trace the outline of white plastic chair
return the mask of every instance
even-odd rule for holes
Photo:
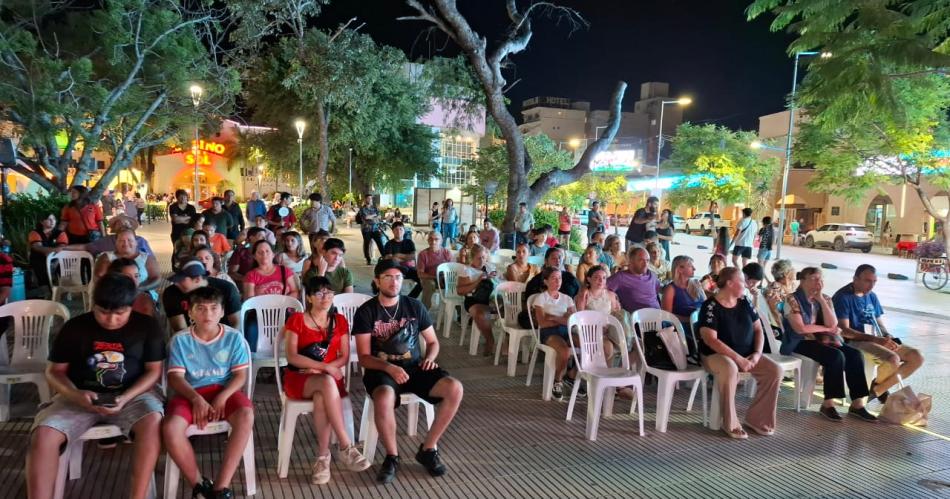
[[[286,322],[288,308],[298,312],[303,312],[303,307],[299,301],[292,297],[281,295],[264,295],[253,297],[245,301],[240,309],[239,318],[241,325],[240,331],[246,336],[243,323],[246,313],[252,310],[256,313],[258,333],[256,352],[252,356],[252,367],[248,397],[252,398],[257,375],[259,370],[265,367],[276,368],[272,352],[274,340],[283,328]]]
[[[499,270],[499,275],[503,274],[506,267],[514,261],[512,258],[505,255],[493,254],[490,258],[490,263],[496,266]]]
[[[535,301],[540,297],[540,294],[535,294],[528,297],[526,305],[528,310],[528,316],[534,338],[534,346],[529,362],[526,382],[526,386],[530,386],[539,351],[544,354],[543,378],[542,383],[542,400],[547,401],[551,400],[556,367],[556,351],[551,347],[540,342],[540,329],[535,325],[534,320],[533,309]]]
[[[570,251],[566,251],[564,257],[564,264],[574,266],[578,265],[580,261],[580,256],[576,252]]]
[[[360,427],[359,440],[364,442],[364,455],[371,464],[374,460],[378,439],[378,432],[375,424],[374,405],[370,392],[365,397]],[[423,407],[426,415],[426,429],[430,429],[435,417],[435,409],[433,405],[412,393],[405,393],[400,396],[400,406],[407,406],[407,435],[412,436],[417,435],[419,407]],[[425,355],[426,343],[420,335],[420,344],[421,354]]]
[[[349,342],[350,346],[349,351],[349,358],[346,365],[345,374],[346,379],[345,385],[348,391],[353,370],[358,367],[358,355],[356,352],[356,345],[355,338],[352,334],[353,322],[353,318],[356,310],[364,303],[372,298],[372,296],[359,293],[342,293],[334,296],[333,300],[333,304],[342,315],[346,318],[348,326]]]
[[[578,379],[574,382],[566,418],[570,422],[582,378],[587,382],[588,392],[586,436],[588,440],[596,441],[601,411],[607,416],[611,415],[616,388],[631,386],[637,397],[631,404],[630,413],[638,408],[639,435],[644,436],[642,379],[638,372],[631,370],[628,355],[621,355],[621,368],[607,366],[603,347],[603,343],[610,327],[616,332],[621,352],[627,352],[626,338],[623,326],[615,317],[596,311],[581,311],[570,315],[568,322],[568,331],[573,333],[575,329],[580,344],[579,348],[575,346],[572,333],[568,335],[575,362],[578,367]],[[639,343],[634,343],[635,348],[639,351]]]
[[[496,344],[496,349],[494,361],[494,366],[499,364],[504,335],[508,334],[508,353],[507,376],[512,377],[516,375],[517,362],[522,342],[526,339],[530,340],[534,338],[533,330],[521,328],[518,322],[518,317],[522,309],[522,297],[526,284],[517,282],[503,282],[496,288],[495,300],[497,311],[504,311],[504,316],[499,315],[497,320],[502,332]],[[525,349],[523,355],[523,361],[527,361],[529,350]]]
[[[9,417],[11,385],[21,383],[31,383],[36,385],[41,404],[50,401],[50,390],[45,375],[47,360],[49,353],[49,339],[54,317],[60,317],[65,321],[69,319],[69,311],[64,305],[52,301],[42,300],[25,300],[0,306],[0,317],[11,316],[13,321],[13,339],[14,346],[12,359],[8,358],[6,348],[7,338],[0,336],[2,347],[0,361],[0,422],[8,421]]]
[[[796,398],[795,406],[796,412],[800,412],[802,383],[802,359],[796,356],[784,355],[780,353],[781,343],[774,335],[768,317],[768,306],[766,300],[760,299],[757,307],[763,330],[763,334],[771,352],[764,355],[779,364],[782,368],[783,372],[794,371],[794,387]],[[753,378],[750,387],[750,397],[754,395],[755,382]]]
[[[437,270],[437,282],[444,283],[445,288],[440,288],[439,292],[442,303],[442,312],[443,334],[443,338],[449,338],[451,334],[452,323],[454,319],[454,312],[457,306],[461,311],[461,322],[462,338],[464,338],[468,315],[463,306],[463,297],[458,295],[457,288],[458,276],[465,271],[467,266],[463,264],[450,262],[446,262],[438,265]]]
[[[54,499],[63,499],[66,479],[75,480],[81,478],[83,449],[85,441],[122,437],[122,433],[118,426],[102,424],[94,426],[85,432],[77,441],[68,443],[66,448],[60,456],[57,476],[54,491]],[[157,497],[154,472],[153,471],[151,478],[147,497],[152,498]]]
[[[537,256],[528,256],[526,260],[527,263],[533,265],[543,268],[545,259],[544,256],[539,255]]]
[[[656,431],[666,432],[672,404],[674,390],[679,382],[684,381],[693,383],[686,410],[691,411],[697,388],[701,388],[703,397],[703,413],[705,422],[707,409],[706,388],[706,372],[702,367],[689,365],[685,370],[668,370],[656,368],[648,365],[642,350],[637,348],[639,359],[641,378],[647,373],[657,377],[658,383],[656,418]],[[687,352],[686,337],[679,319],[674,315],[663,310],[655,309],[641,309],[630,315],[632,340],[643,343],[636,331],[659,331],[663,321],[671,323],[676,330],[682,342],[683,350]]]
[[[283,390],[281,376],[276,376],[277,388],[281,403],[281,410],[278,433],[278,478],[286,478],[289,472],[289,467],[296,427],[299,416],[312,413],[313,401],[308,399],[304,400],[289,399]],[[351,399],[347,396],[341,399],[344,423],[351,442],[355,442],[354,435],[354,417]],[[276,363],[281,362],[280,358],[286,358],[280,354],[285,345],[282,331],[275,340],[273,361]]]
[[[90,310],[92,302],[92,271],[94,267],[94,258],[89,252],[83,251],[63,251],[48,254],[46,262],[47,272],[50,278],[52,293],[52,301],[61,302],[63,293],[79,293],[83,299],[83,311]],[[58,278],[53,274],[54,262],[58,262]],[[83,262],[87,262],[88,276],[83,276]]]
[[[500,248],[494,252],[492,256],[498,256],[507,259],[508,263],[512,262],[516,252],[514,249]]]
[[[244,467],[246,489],[245,496],[251,496],[256,494],[256,466],[254,454],[254,439],[252,431],[245,447],[242,458]],[[164,498],[173,499],[177,497],[181,471],[170,455],[166,455],[164,478]],[[208,423],[203,429],[199,429],[197,425],[193,424],[189,425],[186,430],[186,436],[190,438],[196,436],[212,435],[231,432],[231,426],[225,419]],[[246,393],[251,393],[254,379],[249,376],[245,387]],[[253,358],[247,372],[252,372]],[[245,347],[250,356],[250,349],[245,341]]]

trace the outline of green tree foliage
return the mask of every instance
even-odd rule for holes
[[[484,195],[483,187],[487,181],[498,181],[498,190],[495,195],[495,199],[507,198],[508,179],[510,170],[508,157],[505,143],[499,140],[495,140],[490,144],[479,149],[477,158],[466,161],[463,165],[472,172],[474,185],[462,187],[466,193],[478,196]],[[528,182],[532,182],[549,171],[570,169],[573,165],[572,154],[568,151],[559,149],[558,144],[545,134],[524,137],[525,147],[532,160],[533,167],[528,176]]]
[[[846,119],[852,110],[869,107],[895,108],[900,100],[893,82],[926,74],[945,74],[950,67],[950,10],[944,0],[756,0],[746,9],[750,20],[769,13],[775,16],[771,27],[773,31],[786,30],[798,35],[788,48],[789,55],[804,51],[830,51],[834,57],[812,59],[809,70],[814,77],[811,87],[802,92],[839,96],[829,109],[810,109],[811,113],[834,113],[837,119]]]
[[[293,126],[293,118],[300,117],[309,123],[304,138],[305,179],[317,179],[322,191],[326,192],[332,183],[341,196],[346,190],[349,149],[353,147],[354,167],[354,189],[364,193],[373,185],[392,185],[401,179],[433,174],[436,167],[432,145],[435,135],[426,127],[416,123],[417,118],[427,111],[429,104],[423,93],[425,86],[409,77],[404,54],[394,48],[377,44],[367,35],[343,28],[332,35],[315,29],[307,31],[301,40],[285,37],[255,59],[245,97],[254,110],[252,119],[255,123],[272,127],[273,131],[249,137],[248,144],[266,152],[268,162],[296,172],[298,165],[297,133]],[[328,172],[326,168],[331,162],[334,167]],[[321,156],[328,160],[321,166]]]
[[[769,210],[768,205],[780,165],[776,158],[764,157],[750,147],[756,139],[755,133],[735,131],[717,125],[696,125],[687,123],[679,126],[672,145],[673,149],[669,159],[663,161],[662,171],[681,171],[684,177],[671,187],[667,199],[672,206],[704,206],[713,200],[725,203],[743,203],[755,210]]]
[[[229,112],[239,85],[236,71],[222,66],[227,54],[217,50],[219,11],[188,10],[171,0],[111,0],[92,7],[70,3],[14,0],[0,6],[0,103],[0,117],[12,124],[22,162],[12,168],[51,192],[65,192],[70,186],[84,181],[97,170],[93,151],[106,151],[113,157],[91,192],[97,197],[122,169],[128,168],[142,150],[176,141],[181,130],[193,128],[197,118],[189,92],[190,83],[200,83],[204,89],[201,119]]]

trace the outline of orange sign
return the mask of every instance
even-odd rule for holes
[[[199,165],[204,166],[211,166],[212,162],[207,152],[200,152],[199,157]],[[195,165],[195,159],[194,152],[192,151],[184,154],[184,159],[186,164],[191,165]]]

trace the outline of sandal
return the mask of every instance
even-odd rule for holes
[[[758,427],[747,422],[743,424],[757,434],[763,436],[770,436],[774,435],[775,431],[774,429],[766,429]]]
[[[748,438],[748,434],[740,427],[730,430],[723,428],[723,430],[730,438],[734,439],[743,440]]]

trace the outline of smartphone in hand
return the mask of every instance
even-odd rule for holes
[[[112,408],[117,406],[116,398],[116,394],[106,393],[97,393],[97,398],[93,401],[93,405],[99,406],[101,407]]]

